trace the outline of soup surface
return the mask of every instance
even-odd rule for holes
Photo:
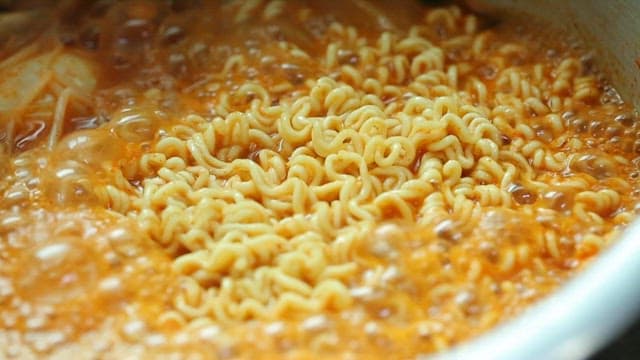
[[[481,333],[522,311],[580,270],[634,218],[639,194],[640,128],[637,115],[595,69],[589,51],[566,39],[513,25],[501,25],[452,6],[434,8],[408,1],[107,1],[63,1],[54,8],[33,1],[19,2],[0,19],[0,358],[108,358],[167,356],[192,359],[227,358],[412,358],[442,350]]]

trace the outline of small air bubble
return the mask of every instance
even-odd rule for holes
[[[456,231],[456,225],[450,218],[441,222],[435,226],[434,231],[440,238],[455,242],[459,240],[462,236],[461,232]]]
[[[522,186],[517,184],[513,184],[508,190],[511,194],[513,198],[518,204],[525,205],[529,205],[535,203],[537,199],[537,195],[533,192]]]

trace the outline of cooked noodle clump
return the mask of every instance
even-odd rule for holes
[[[321,10],[293,2],[233,2],[215,7],[230,27],[220,26],[238,46],[228,46],[210,34],[189,38],[189,21],[159,27],[164,38],[128,48],[130,58],[113,58],[117,71],[130,71],[128,60],[156,62],[128,84],[100,90],[97,104],[86,97],[98,84],[51,86],[55,98],[42,97],[49,105],[45,144],[32,152],[59,151],[49,164],[67,169],[44,193],[56,207],[79,203],[108,210],[111,216],[136,225],[136,236],[151,239],[170,255],[173,275],[165,309],[154,314],[160,329],[226,330],[216,339],[223,356],[263,356],[273,351],[297,354],[391,352],[399,357],[440,350],[482,332],[548,293],[600,250],[633,218],[637,194],[637,116],[595,72],[587,58],[562,47],[551,50],[528,36],[485,27],[484,21],[453,6],[426,10],[415,25],[400,28],[359,1],[349,5],[381,20],[379,26],[366,26],[341,15],[322,17]],[[79,114],[98,112],[91,126],[70,131],[63,123],[67,104]],[[17,156],[12,169],[35,166],[27,151]],[[126,10],[146,19],[163,15],[143,7]],[[167,55],[153,49],[170,43],[183,50]],[[192,14],[193,26],[214,26]],[[242,26],[251,19],[259,25],[246,31]],[[19,146],[5,153],[23,151]]]
[[[406,277],[410,262],[429,262],[429,258],[389,260],[393,253],[411,247],[421,250],[442,240],[452,242],[449,256],[454,263],[453,280],[446,269],[431,269],[420,275],[437,278],[430,285],[409,280],[411,290],[425,295],[427,300],[408,301],[398,288],[385,289],[392,304],[381,304],[399,313],[418,311],[417,318],[429,319],[428,308],[445,302],[445,297],[465,296],[468,287],[501,287],[501,280],[517,276],[527,278],[550,271],[551,263],[570,268],[575,260],[587,257],[609,241],[616,226],[628,222],[632,215],[628,190],[632,187],[626,171],[632,167],[629,156],[606,153],[588,142],[607,142],[603,131],[585,140],[573,124],[590,105],[607,117],[615,116],[618,106],[598,104],[603,91],[594,75],[585,73],[582,62],[572,56],[547,61],[523,44],[504,41],[487,31],[478,31],[476,17],[451,8],[427,12],[422,23],[401,34],[383,32],[367,38],[356,28],[332,22],[323,36],[322,57],[314,58],[290,42],[280,42],[272,58],[255,59],[250,52],[231,56],[213,79],[242,79],[259,61],[287,65],[287,58],[316,70],[312,76],[294,75],[299,81],[276,82],[267,76],[238,82],[234,88],[220,90],[213,101],[214,117],[188,116],[163,134],[129,177],[140,179],[140,191],[133,196],[112,198],[111,206],[137,220],[153,239],[177,255],[172,268],[185,277],[174,302],[177,319],[222,321],[256,319],[272,320],[351,308],[359,296],[385,281],[366,279],[388,268]],[[496,314],[480,304],[472,311],[483,325],[496,322]],[[421,230],[423,239],[400,239],[406,236],[385,221]],[[449,34],[443,41],[430,36],[436,27]],[[521,290],[536,298],[534,288]],[[420,315],[415,303],[426,305]],[[617,125],[611,121],[602,127]]]

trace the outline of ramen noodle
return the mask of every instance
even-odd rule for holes
[[[53,8],[30,0],[1,15],[23,31],[2,34],[0,73],[0,174],[0,352],[4,358],[134,357],[217,358],[414,358],[445,349],[477,335],[522,311],[580,270],[628,224],[636,213],[640,143],[637,115],[597,71],[588,50],[567,39],[551,42],[517,25],[500,25],[451,5],[434,8],[411,2],[318,1],[247,1],[66,1]]]

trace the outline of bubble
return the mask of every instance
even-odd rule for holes
[[[459,241],[462,237],[462,232],[458,231],[458,226],[454,221],[450,219],[445,219],[447,220],[442,221],[435,226],[434,230],[437,236],[443,239],[455,242]]]
[[[156,115],[151,112],[142,112],[134,110],[125,110],[119,116],[112,120],[114,133],[120,138],[127,142],[138,143],[153,139],[156,133],[158,125],[158,119]]]
[[[65,259],[67,255],[71,249],[69,244],[63,243],[59,243],[46,246],[37,251],[35,255],[38,260],[40,260],[43,265],[48,268],[54,266],[61,264]]]
[[[583,154],[573,159],[570,164],[570,169],[575,173],[585,173],[594,177],[597,179],[603,179],[611,177],[616,174],[616,167],[614,162],[606,157],[601,155],[591,154]]]
[[[535,203],[537,199],[537,195],[533,192],[521,185],[517,184],[513,184],[508,190],[511,194],[513,199],[519,204],[523,205],[527,205]]]
[[[636,121],[636,118],[633,113],[631,113],[627,112],[627,113],[620,114],[615,117],[614,120],[620,124],[626,127],[630,127],[633,126]]]
[[[578,133],[583,133],[587,131],[588,129],[588,123],[584,120],[581,118],[575,118],[571,120],[570,119],[569,125],[572,129]]]
[[[565,211],[570,210],[572,206],[572,197],[561,191],[553,190],[554,191],[549,191],[545,193],[543,197],[546,202],[548,207],[554,210],[562,212]]]
[[[185,35],[185,30],[181,27],[176,25],[172,25],[167,27],[162,31],[161,36],[162,42],[165,44],[174,44],[181,41]]]

